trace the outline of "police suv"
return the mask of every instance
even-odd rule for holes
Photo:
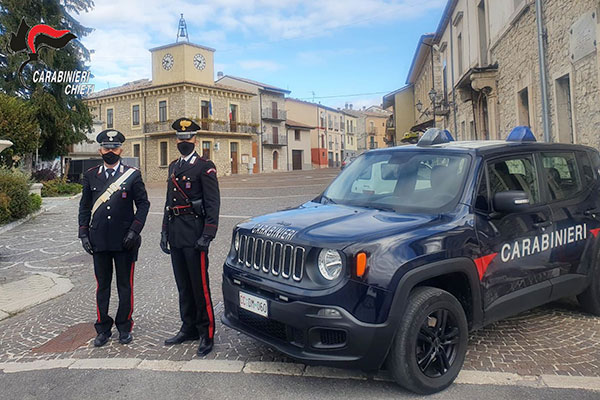
[[[231,248],[223,271],[224,324],[242,332],[308,364],[319,364],[375,371],[385,364],[399,385],[422,395],[442,390],[454,381],[464,362],[469,331],[560,298],[576,295],[585,311],[600,316],[600,156],[597,150],[585,146],[537,143],[529,128],[517,127],[505,141],[454,142],[448,131],[430,129],[417,144],[371,151],[360,156],[345,169],[319,197],[296,208],[246,220],[234,229]]]

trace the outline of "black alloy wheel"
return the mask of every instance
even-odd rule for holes
[[[453,383],[461,369],[467,352],[468,332],[468,324],[464,309],[459,301],[450,293],[441,289],[432,287],[417,287],[410,294],[404,314],[400,316],[398,328],[387,358],[387,363],[389,370],[397,383],[403,387],[418,394],[432,394],[443,390]]]
[[[416,350],[417,362],[421,372],[432,379],[446,374],[456,360],[459,341],[459,329],[454,317],[449,310],[443,309],[439,309],[426,317],[423,321],[418,336]]]

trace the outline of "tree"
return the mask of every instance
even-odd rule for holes
[[[0,93],[0,139],[8,139],[14,144],[0,153],[0,164],[10,167],[14,165],[13,156],[20,156],[34,152],[37,148],[40,136],[39,133],[40,128],[36,118],[36,108],[22,99],[11,97],[5,94]]]
[[[63,48],[59,50],[43,47],[37,51],[40,61],[31,63],[23,70],[24,80],[31,83],[29,88],[23,87],[16,72],[28,56],[24,53],[6,54],[4,60],[0,58],[0,74],[7,78],[0,81],[0,90],[10,96],[14,96],[29,100],[35,111],[35,117],[41,130],[41,136],[39,142],[40,156],[44,159],[51,159],[68,153],[69,146],[87,139],[85,133],[92,129],[92,115],[80,95],[65,95],[65,83],[33,83],[30,78],[35,70],[67,71],[74,70],[89,70],[85,63],[89,61],[89,51],[77,40],[72,40]],[[30,27],[40,23],[49,25],[56,29],[67,29],[79,38],[86,36],[93,30],[83,26],[71,15],[91,10],[94,4],[92,0],[3,0],[0,6],[0,49],[6,49],[12,33],[16,33],[23,17]]]

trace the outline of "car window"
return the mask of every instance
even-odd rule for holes
[[[493,197],[497,193],[508,191],[524,191],[529,197],[531,204],[536,204],[540,202],[539,187],[537,180],[537,176],[532,156],[523,156],[499,161],[494,161],[488,164],[488,171],[490,187],[490,195]]]
[[[375,208],[391,209],[399,211],[438,212],[451,208],[461,194],[461,190],[470,165],[470,156],[464,155],[444,154],[438,151],[433,152],[417,151],[413,152],[404,151],[400,152],[384,152],[365,155],[358,158],[345,169],[332,183],[324,193],[325,197],[334,203]]]
[[[563,200],[574,196],[583,189],[582,183],[580,178],[576,160],[575,153],[569,152],[563,153],[542,153],[542,158],[546,179],[546,184],[552,200]]]
[[[593,167],[588,152],[578,152],[577,155],[578,162],[581,168],[582,174],[583,187],[587,188],[595,183],[596,180]]]

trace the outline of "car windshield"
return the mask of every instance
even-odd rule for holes
[[[448,211],[458,200],[470,163],[470,157],[466,155],[446,154],[438,152],[416,151],[399,151],[395,152],[376,152],[368,153],[356,159],[333,181],[323,194],[321,202],[404,212],[415,212],[436,213]]]

